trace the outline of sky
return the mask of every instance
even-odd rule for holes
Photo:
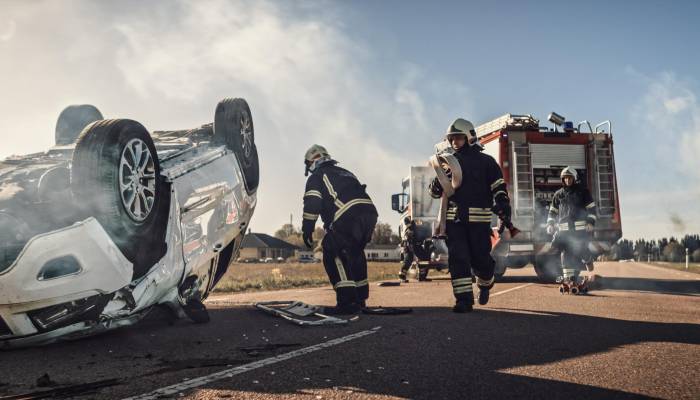
[[[272,233],[291,218],[300,226],[304,185],[303,152],[313,143],[323,144],[338,161],[365,182],[383,221],[397,226],[399,216],[390,209],[390,194],[398,192],[410,165],[424,164],[450,121],[460,116],[478,124],[506,113],[533,114],[543,122],[552,110],[574,121],[612,121],[624,238],[651,238],[700,232],[700,79],[699,27],[700,3],[651,1],[520,2],[331,1],[74,1],[2,0],[0,4],[0,158],[46,149],[52,145],[57,114],[68,104],[95,104],[107,118],[135,118],[151,130],[184,129],[211,122],[217,101],[227,97],[244,97],[251,106],[261,164],[260,200],[251,224],[252,230]]]

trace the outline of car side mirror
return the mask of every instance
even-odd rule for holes
[[[406,207],[406,200],[407,196],[404,192],[399,194],[393,194],[391,198],[392,204],[392,210],[399,212],[397,213],[402,213],[405,211]]]

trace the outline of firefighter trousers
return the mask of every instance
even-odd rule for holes
[[[585,261],[592,257],[588,249],[588,245],[590,241],[590,234],[584,231],[560,231],[555,234],[552,243],[552,247],[557,248],[561,253],[562,276],[564,279],[571,278],[575,279],[579,277],[580,271],[585,269]]]
[[[406,273],[410,268],[414,260],[414,253],[411,245],[404,245],[403,248],[401,271],[402,273]]]
[[[448,221],[446,225],[447,241],[446,239],[449,255],[448,263],[451,276],[454,295],[457,301],[466,301],[473,305],[472,270],[476,276],[476,282],[479,287],[489,289],[493,286],[495,263],[490,254],[491,248],[491,228],[489,223],[473,222],[452,222]]]
[[[344,307],[363,302],[369,297],[369,289],[367,271],[367,263],[364,251],[372,236],[377,220],[376,214],[366,213],[351,219],[340,220],[332,225],[328,230],[322,242],[324,267],[336,293],[336,299],[338,307]]]

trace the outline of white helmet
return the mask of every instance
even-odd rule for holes
[[[476,144],[480,145],[477,136],[474,126],[471,122],[462,118],[458,118],[450,124],[446,131],[445,136],[449,141],[449,137],[455,135],[463,135],[467,136],[467,141],[470,146],[476,145]]]
[[[574,168],[570,166],[566,166],[561,172],[560,177],[563,181],[564,176],[572,176],[575,183],[578,179],[578,174],[575,168]]]
[[[331,157],[326,148],[317,144],[313,144],[306,152],[304,158],[304,162],[306,167],[305,174],[306,176],[311,171],[315,169],[319,162],[327,161],[331,159]]]

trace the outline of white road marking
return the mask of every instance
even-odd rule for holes
[[[203,386],[212,382],[228,378],[266,366],[331,347],[376,333],[382,327],[378,326],[377,327],[342,337],[287,353],[235,367],[173,385],[161,388],[148,393],[122,399],[125,400],[146,400],[162,398],[164,396],[173,395],[191,389]]]
[[[535,283],[530,283],[522,285],[512,288],[502,291],[495,293],[490,295],[490,297],[494,297],[503,294],[513,291],[529,286],[533,285]]]

